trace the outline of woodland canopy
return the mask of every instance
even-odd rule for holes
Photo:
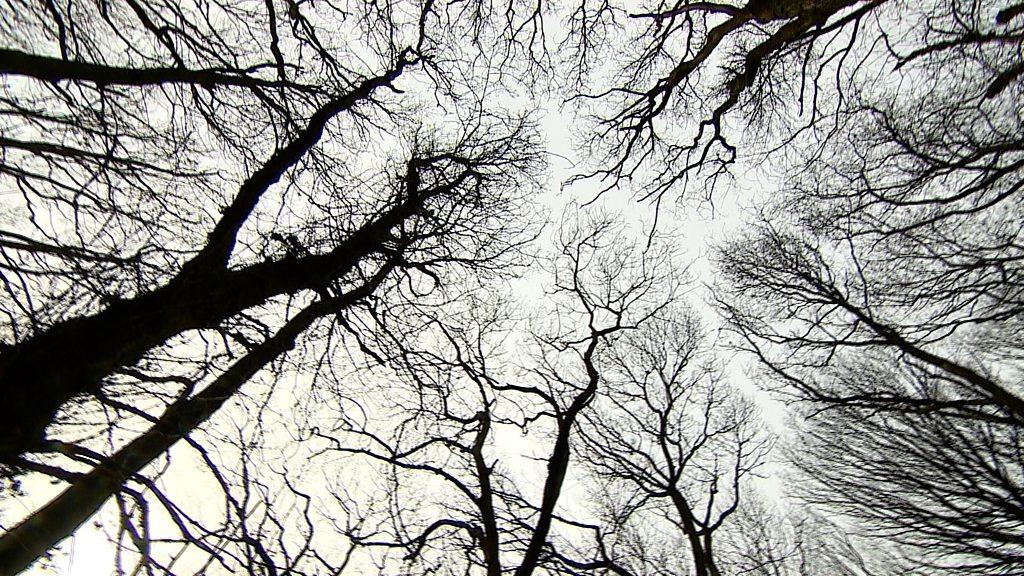
[[[28,572],[146,574],[774,576],[1024,575],[1024,22],[1024,5],[1013,0],[751,0],[747,2],[619,0],[2,0],[0,21],[0,575]]]

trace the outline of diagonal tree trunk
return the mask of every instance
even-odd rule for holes
[[[252,376],[279,356],[292,348],[298,336],[316,320],[326,314],[348,306],[372,293],[394,267],[388,263],[374,277],[358,288],[337,298],[318,301],[298,313],[270,338],[250,351],[196,396],[181,398],[168,408],[153,427],[83,476],[45,506],[0,537],[0,573],[13,575],[25,569],[44,553],[71,534],[92,515],[130,479],[182,438],[195,430],[225,404]]]

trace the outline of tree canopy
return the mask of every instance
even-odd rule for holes
[[[327,0],[5,0],[0,12],[0,574],[59,571],[76,534],[103,532],[102,570],[136,574],[466,574],[766,575],[1024,574],[1024,357],[1018,333],[1024,319],[1024,4],[970,0],[533,1]],[[723,233],[698,233],[729,202],[743,207]]]

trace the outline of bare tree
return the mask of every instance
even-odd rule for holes
[[[599,396],[606,392],[599,359],[620,333],[636,330],[662,312],[671,293],[672,277],[665,274],[666,254],[632,247],[610,222],[598,221],[591,227],[564,226],[550,269],[555,283],[548,293],[553,308],[526,341],[510,327],[509,303],[466,300],[467,311],[460,318],[433,319],[418,341],[379,341],[368,346],[414,384],[403,390],[392,388],[374,413],[363,396],[355,416],[329,430],[319,426],[313,433],[324,445],[320,458],[335,458],[341,453],[377,464],[386,497],[364,506],[347,535],[377,561],[381,570],[464,572],[533,574],[543,571],[614,569],[610,557],[580,559],[569,554],[570,542],[581,531],[588,540],[594,536],[593,527],[576,520],[563,507],[567,487],[582,471],[573,464],[581,420]],[[355,498],[344,508],[357,510],[360,499]],[[520,437],[521,454],[510,438]]]
[[[1021,378],[1020,319],[1020,118],[1014,102],[1021,89],[1019,74],[1020,23],[1014,8],[953,3],[948,6],[927,6],[923,27],[894,42],[892,56],[900,82],[868,87],[850,102],[835,130],[820,134],[802,152],[780,201],[766,209],[751,234],[723,246],[718,255],[728,290],[717,296],[745,348],[753,352],[779,389],[815,404],[805,452],[794,456],[815,483],[812,500],[831,503],[861,519],[865,530],[894,537],[927,558],[929,568],[1009,574],[1019,569],[1014,549],[989,521],[1015,529],[1014,492],[1018,491],[1020,455],[1016,442],[1024,417],[1024,389]],[[956,527],[978,537],[955,536]]]
[[[721,248],[720,308],[774,385],[822,412],[797,460],[818,488],[805,497],[842,510],[908,546],[961,556],[928,560],[933,568],[1015,571],[1020,427],[1024,414],[1020,344],[1022,13],[1020,6],[951,0],[908,4],[878,0],[616,3],[604,0],[552,7],[533,1],[336,3],[136,0],[56,3],[9,0],[0,13],[0,392],[0,478],[5,499],[43,476],[61,484],[64,491],[41,508],[5,524],[0,540],[0,567],[14,573],[38,560],[106,503],[116,508],[118,565],[144,571],[339,572],[357,556],[384,569],[538,573],[725,573],[717,542],[741,508],[740,487],[767,450],[750,407],[730,393],[702,352],[691,315],[674,307],[676,282],[654,235],[647,250],[634,249],[604,221],[593,230],[566,227],[552,269],[554,306],[526,344],[513,335],[514,317],[492,293],[516,269],[537,229],[526,200],[542,167],[539,135],[517,103],[560,59],[575,71],[565,96],[584,117],[588,164],[577,177],[611,187],[638,181],[640,197],[656,202],[700,176],[707,194],[745,150],[782,160],[783,186],[752,233]],[[217,509],[191,510],[163,480],[176,477],[171,461],[196,461],[221,501]],[[611,491],[605,516],[577,519],[564,505],[587,465]],[[512,433],[525,435],[544,467],[501,450]],[[567,15],[567,35],[553,53],[545,21],[553,12]],[[871,487],[892,486],[894,515],[870,508]],[[309,490],[312,463],[337,470],[329,490]],[[858,421],[864,424],[863,444],[845,454],[833,451]],[[921,478],[901,475],[900,461],[916,461]],[[834,569],[866,570],[847,553]],[[377,477],[386,497],[360,492]],[[791,570],[768,559],[753,569]],[[825,553],[797,546],[796,559]],[[328,552],[323,533],[345,543]],[[669,554],[682,541],[689,554]]]
[[[873,275],[869,261],[854,250],[850,256],[830,262],[820,249],[781,234],[768,232],[745,246],[733,245],[724,259],[739,300],[722,303],[747,349],[755,353],[780,389],[815,404],[815,422],[793,457],[815,483],[809,497],[816,504],[830,503],[864,521],[863,529],[916,547],[922,556],[945,555],[930,561],[932,567],[944,566],[956,573],[975,569],[983,573],[1004,573],[1020,562],[1012,554],[1020,513],[1015,502],[1021,481],[1019,437],[1021,429],[1019,358],[1016,345],[1002,331],[1012,330],[1016,322],[973,318],[962,322],[953,315],[932,315],[915,323],[916,313],[936,311],[921,305],[922,299],[886,301],[884,282],[901,279],[897,272],[885,278]],[[1007,535],[991,523],[1006,525]]]
[[[387,573],[586,574],[720,574],[714,540],[740,506],[741,484],[761,463],[770,445],[757,426],[753,408],[724,388],[702,345],[695,317],[675,301],[680,278],[671,267],[672,255],[657,243],[643,250],[634,247],[608,222],[598,221],[592,227],[562,226],[558,251],[549,267],[555,283],[548,293],[553,306],[524,343],[510,303],[464,296],[455,316],[429,316],[392,338],[386,328],[370,331],[378,337],[364,349],[409,385],[388,387],[384,396],[358,394],[346,412],[352,416],[332,425],[323,420],[309,432],[315,462],[339,460],[342,470],[363,463],[376,472],[376,481],[360,478],[334,487],[335,506],[360,559]],[[605,495],[591,501],[576,486],[597,480]],[[650,540],[651,530],[669,535],[665,544]]]
[[[569,32],[561,47],[565,64],[578,77],[566,94],[591,120],[579,131],[592,159],[576,178],[597,180],[609,189],[622,184],[636,186],[639,197],[660,203],[670,191],[708,195],[737,160],[771,158],[772,167],[791,162],[791,153],[838,150],[847,136],[857,132],[857,110],[902,108],[914,119],[943,125],[953,111],[956,127],[972,123],[956,110],[1010,115],[1020,77],[1019,9],[1012,3],[941,1],[908,4],[888,1],[722,2],[661,1],[636,4],[603,0],[575,3],[566,8]],[[936,89],[959,104],[906,108],[904,98]],[[992,126],[1008,136],[1013,130],[999,121]]]
[[[11,230],[7,291],[12,347],[3,356],[3,376],[9,399],[4,408],[4,454],[17,456],[36,444],[58,408],[73,396],[95,391],[101,381],[121,367],[136,364],[148,351],[186,331],[210,328],[273,297],[322,288],[355,269],[363,259],[382,251],[375,240],[426,208],[427,200],[447,190],[436,178],[445,169],[455,169],[450,185],[463,184],[457,170],[470,167],[473,150],[443,151],[436,156],[414,152],[392,181],[405,189],[397,199],[389,182],[360,176],[360,167],[334,169],[329,158],[355,136],[388,116],[362,118],[381,104],[377,89],[389,87],[412,66],[422,65],[430,51],[427,20],[437,17],[428,4],[412,22],[391,22],[396,38],[376,54],[378,72],[347,72],[343,85],[321,84],[307,107],[295,102],[274,105],[288,114],[260,130],[276,129],[257,152],[250,143],[256,134],[247,134],[233,146],[242,149],[236,168],[209,170],[219,163],[187,170],[166,163],[193,162],[206,155],[231,157],[231,149],[189,148],[190,121],[204,122],[200,103],[144,116],[150,108],[164,106],[164,98],[147,84],[128,92],[125,102],[103,106],[107,81],[91,77],[21,78],[11,85],[9,121],[28,124],[15,130],[26,138],[4,144],[16,158],[7,171],[7,184],[24,195],[17,209],[28,216],[25,228]],[[124,134],[92,134],[82,121],[49,117],[49,111],[63,107],[84,114],[96,108],[102,125],[132,125],[130,113],[144,115],[134,122],[155,129],[167,125],[162,148],[135,150],[153,139]],[[133,8],[132,26],[157,38],[167,35],[153,21],[159,14],[172,28],[191,26],[196,14],[164,11],[166,6]],[[39,15],[41,28],[70,20],[75,26],[119,27],[111,15]],[[290,190],[289,213],[302,201],[324,216],[322,220],[300,220],[313,214],[276,217],[281,201],[264,199]],[[298,11],[293,32],[315,54],[321,42]],[[243,100],[218,110],[205,135],[213,139],[228,109],[246,113],[250,106]],[[207,37],[182,31],[192,49],[227,56],[232,52],[203,44]],[[63,149],[52,140],[97,139],[81,147],[109,150],[101,154]],[[66,102],[34,101],[33,90],[55,90]],[[334,194],[332,189],[379,187],[373,194]],[[277,37],[275,12],[263,16],[272,40]],[[348,138],[336,132],[345,116],[355,123]],[[259,117],[230,119],[233,125],[258,127]],[[338,56],[326,52],[315,59],[330,70]],[[161,58],[178,58],[176,44],[168,39]],[[238,188],[226,196],[217,178]],[[79,90],[99,92],[99,97],[75,96]],[[208,201],[220,214],[202,214]],[[279,52],[273,40],[260,48]],[[61,83],[69,83],[76,90],[60,92]],[[186,84],[186,95],[199,89]]]
[[[566,59],[580,76],[569,96],[591,114],[590,152],[596,160],[578,178],[599,180],[611,188],[623,183],[637,183],[642,197],[659,203],[668,191],[687,186],[695,176],[714,183],[737,159],[738,145],[761,152],[750,138],[737,143],[740,130],[758,127],[769,133],[780,127],[790,132],[818,124],[841,109],[850,77],[858,74],[874,42],[887,39],[898,22],[897,8],[884,1],[778,1],[722,2],[660,1],[635,4],[604,1],[574,3],[568,16],[570,32],[562,46]],[[738,117],[731,127],[729,117]]]
[[[1024,521],[1024,478],[1020,427],[1003,423],[969,420],[936,413],[879,412],[871,415],[855,409],[843,408],[828,411],[810,420],[800,443],[793,447],[791,457],[801,471],[796,493],[807,501],[831,506],[859,520],[863,531],[906,545],[914,551],[918,567],[958,574],[1021,574],[1024,550],[1019,537]]]
[[[279,365],[311,328],[350,338],[353,316],[414,301],[426,291],[441,294],[470,270],[486,275],[515,263],[534,225],[525,219],[527,197],[542,166],[533,124],[521,114],[488,111],[478,101],[501,88],[467,74],[469,64],[443,9],[417,2],[388,11],[360,4],[342,5],[128,2],[123,3],[11,4],[3,19],[3,151],[0,178],[6,194],[2,238],[4,347],[0,361],[2,388],[0,459],[5,482],[19,482],[24,474],[44,474],[69,484],[62,494],[0,535],[0,566],[17,573],[76,528],[111,497],[133,499],[132,482],[173,516],[175,508],[141,472],[180,440],[198,452],[217,452],[190,436],[258,374]],[[431,126],[412,115],[432,102],[440,120]],[[431,86],[430,95],[409,88]]]
[[[762,464],[771,444],[760,428],[753,406],[728,389],[703,346],[696,315],[677,306],[637,330],[621,336],[603,356],[601,364],[607,391],[595,402],[595,409],[587,413],[581,432],[585,447],[581,455],[612,501],[603,521],[610,540],[628,532],[665,534],[671,551],[666,556],[679,558],[678,546],[688,549],[691,567],[672,569],[671,564],[647,563],[624,542],[614,559],[635,573],[691,573],[698,576],[721,575],[715,541],[721,528],[740,506],[742,482]]]
[[[721,303],[747,344],[779,378],[815,401],[926,412],[941,411],[972,418],[1019,422],[1024,412],[1012,372],[996,372],[976,363],[956,359],[956,352],[970,350],[956,332],[931,330],[926,321],[907,314],[911,304],[873,302],[880,293],[869,279],[881,282],[893,276],[870,278],[865,259],[855,250],[838,256],[835,264],[827,259],[824,250],[796,237],[765,228],[759,236],[724,248],[721,261],[742,304]],[[855,365],[872,372],[875,365],[905,364],[923,376],[915,379],[860,379],[843,377]],[[1015,361],[1011,347],[1005,360]],[[773,301],[763,299],[769,295],[780,299]],[[945,322],[940,315],[932,321]]]
[[[34,515],[3,537],[8,546],[26,560],[60,540],[89,515],[127,479],[204,421],[237,391],[252,375],[291,347],[302,331],[319,318],[342,311],[370,295],[397,270],[406,269],[406,275],[424,273],[435,280],[444,263],[460,260],[457,252],[472,246],[457,239],[458,245],[446,244],[445,235],[457,237],[464,226],[479,229],[477,217],[486,215],[489,210],[479,197],[463,206],[455,205],[470,198],[452,198],[449,204],[436,203],[422,205],[430,212],[429,221],[407,222],[405,230],[390,230],[384,242],[394,242],[403,249],[383,262],[361,287],[341,291],[324,286],[322,296],[303,308],[272,336],[259,345],[254,338],[241,357],[202,388],[201,382],[175,378],[174,383],[184,380],[185,386],[177,394],[147,432],[116,449],[109,462],[101,455],[93,472],[81,480],[77,479],[65,494],[38,515]],[[488,161],[481,158],[465,166],[474,173],[464,182],[458,182],[448,190],[458,195],[457,189],[476,196],[485,180]],[[133,410],[130,397],[119,391],[103,402],[132,416],[150,419],[146,413]],[[290,257],[256,266],[265,267],[277,264],[291,265],[296,261],[311,265],[321,259],[318,254],[294,258]],[[78,452],[64,443],[51,440],[44,445],[57,455]],[[495,152],[518,154],[518,136],[499,144]],[[37,460],[20,457],[12,463],[23,470],[48,470],[34,465]],[[462,260],[467,265],[482,256],[487,260],[488,244],[482,243],[472,259]],[[510,245],[489,245],[498,251],[491,256],[500,256]],[[25,537],[21,529],[42,532],[45,536]],[[404,249],[413,243],[402,238],[406,235],[424,250]],[[509,166],[497,156],[492,158],[503,170]],[[511,205],[493,205],[494,210],[505,212]],[[62,512],[61,506],[76,510],[72,516]],[[470,208],[474,216],[460,221]],[[401,276],[387,282],[402,282]],[[30,540],[37,543],[30,547],[25,544]],[[140,380],[152,380],[144,375]],[[447,160],[437,157],[439,163]]]

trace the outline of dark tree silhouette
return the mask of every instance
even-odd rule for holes
[[[309,431],[315,461],[327,463],[327,476],[363,461],[374,465],[377,482],[362,478],[346,482],[338,515],[362,560],[372,559],[381,572],[620,574],[721,574],[713,541],[741,505],[741,481],[760,465],[769,447],[750,406],[725,389],[702,346],[696,319],[677,300],[681,278],[671,265],[672,257],[658,242],[641,251],[610,222],[562,226],[557,252],[545,268],[555,278],[540,320],[535,320],[526,343],[516,328],[512,301],[465,298],[456,315],[416,320],[415,339],[391,337],[382,325],[365,349],[409,386],[388,388],[384,395],[351,397],[351,417],[333,425],[323,420]],[[577,484],[597,485],[603,507],[579,498]],[[669,533],[672,544],[660,548],[647,538],[650,531]],[[371,490],[384,495],[371,503],[353,493]]]
[[[485,276],[515,262],[534,225],[526,219],[526,199],[542,166],[534,127],[522,114],[490,111],[479,102],[485,91],[470,73],[470,53],[456,44],[470,20],[451,26],[444,7],[414,3],[395,11],[357,3],[341,5],[139,2],[13,3],[3,10],[1,179],[6,201],[0,240],[4,339],[0,362],[0,470],[15,489],[25,473],[44,473],[68,484],[65,492],[0,535],[0,563],[5,573],[18,572],[71,532],[128,482],[150,482],[139,473],[181,439],[202,451],[190,436],[255,375],[280,363],[311,326],[345,335],[352,331],[345,316],[413,301],[422,293],[442,294],[471,270]],[[497,40],[502,31],[474,27],[480,42]],[[434,125],[417,116],[429,105],[438,118]],[[431,86],[429,100],[411,87]]]
[[[9,0],[0,10],[0,508],[0,573],[17,573],[46,555],[107,503],[119,570],[137,573],[339,573],[346,568],[400,573],[575,574],[727,574],[1020,573],[1024,354],[1021,350],[1024,12],[1019,4],[970,0],[793,0],[543,3],[532,0],[341,2],[318,1]],[[575,116],[582,149],[573,182],[596,181],[598,193],[627,185],[658,212],[668,194],[708,196],[746,158],[759,170],[759,222],[719,247],[714,299],[738,342],[763,370],[758,379],[796,403],[805,418],[790,452],[803,505],[846,515],[831,522],[811,511],[778,514],[747,498],[746,483],[769,449],[751,406],[726,385],[678,291],[681,283],[655,223],[643,249],[609,219],[562,227],[555,256],[533,260],[530,245],[542,228],[529,200],[545,162],[530,110],[554,92]],[[533,302],[507,285],[532,265],[552,279],[536,318],[523,319]],[[891,542],[915,562],[896,564],[886,553],[866,553],[845,527]],[[7,503],[49,480],[61,491],[36,509],[16,512]],[[189,501],[192,486],[205,486],[206,504]]]
[[[699,576],[718,576],[725,573],[719,568],[716,540],[719,531],[741,504],[741,484],[766,458],[770,442],[761,430],[754,407],[734,394],[712,366],[708,351],[702,349],[702,337],[695,315],[678,306],[634,331],[623,335],[603,357],[602,369],[606,390],[586,416],[581,432],[585,447],[580,457],[587,462],[606,494],[618,495],[605,515],[606,530],[611,533],[648,532],[670,534],[671,547],[664,558],[648,563],[628,549],[615,558],[634,573],[679,573],[670,566],[679,562],[678,545],[687,548],[691,566],[681,570]],[[666,565],[665,559],[678,558]]]
[[[816,482],[812,500],[831,503],[863,520],[863,530],[895,537],[925,558],[933,571],[945,567],[952,572],[1015,573],[1019,551],[1000,530],[1015,531],[1014,493],[1019,491],[1020,454],[1016,442],[1024,422],[1024,387],[1021,380],[1020,305],[1021,138],[1019,56],[1021,23],[1012,7],[953,3],[924,6],[918,16],[925,26],[908,30],[887,55],[896,81],[863,87],[842,111],[834,129],[816,134],[798,154],[783,194],[764,211],[753,232],[720,248],[719,259],[728,289],[717,296],[745,348],[754,353],[772,380],[793,397],[814,402],[815,422],[795,459]]]
[[[622,334],[639,328],[661,314],[672,295],[673,280],[666,268],[666,253],[636,249],[609,221],[596,221],[591,225],[562,227],[558,249],[548,268],[555,281],[547,294],[551,306],[525,343],[511,331],[510,303],[473,300],[460,321],[432,319],[418,342],[390,340],[371,345],[377,355],[414,382],[404,393],[391,389],[377,410],[382,414],[405,414],[399,419],[375,415],[365,406],[330,432],[321,426],[312,433],[325,444],[320,457],[328,460],[342,454],[377,463],[388,496],[365,509],[348,534],[357,547],[378,558],[380,570],[432,571],[530,574],[565,571],[620,570],[608,556],[580,559],[569,552],[572,533],[582,530],[591,541],[593,529],[572,519],[573,514],[563,507],[569,485],[583,476],[575,464],[581,420],[599,396],[607,392],[600,359]],[[517,436],[526,438],[521,444],[526,458],[508,443]],[[347,508],[359,507],[357,498]]]
[[[860,409],[839,408],[813,417],[799,444],[792,448],[792,458],[802,472],[796,493],[809,502],[826,504],[862,521],[865,531],[914,548],[918,568],[957,574],[1020,574],[1024,550],[1019,535],[1024,523],[1024,475],[1021,468],[1022,441],[1020,427],[1003,423],[976,421],[937,413],[919,414],[891,411],[866,414]]]
[[[738,145],[757,150],[752,139],[741,139],[739,128],[807,128],[835,115],[846,96],[846,79],[859,74],[864,64],[862,48],[887,37],[898,24],[898,8],[885,0],[793,0],[734,2],[657,1],[638,4],[603,0],[577,2],[569,17],[570,32],[561,48],[578,75],[569,97],[590,113],[592,137],[588,150],[594,160],[576,178],[602,181],[607,190],[624,183],[637,184],[642,198],[660,203],[666,192],[687,190],[696,176],[714,183],[737,159]]]
[[[438,279],[444,265],[453,261],[465,265],[503,255],[511,246],[503,241],[479,243],[471,257],[460,256],[461,251],[473,247],[458,236],[478,230],[498,214],[510,215],[515,199],[497,193],[492,199],[480,196],[481,189],[505,179],[510,166],[528,141],[528,133],[516,133],[496,142],[463,142],[464,148],[412,161],[405,182],[419,180],[418,169],[428,178],[419,191],[396,184],[396,192],[416,199],[409,202],[420,207],[403,222],[403,227],[381,225],[394,217],[390,210],[354,232],[350,238],[357,246],[374,249],[369,256],[382,253],[377,269],[363,273],[355,264],[368,265],[375,261],[368,257],[352,264],[358,283],[346,289],[328,275],[334,253],[286,257],[235,270],[224,269],[221,279],[226,292],[238,294],[246,285],[234,282],[231,274],[247,275],[272,286],[274,276],[262,277],[258,274],[279,267],[277,272],[291,272],[279,282],[307,282],[318,276],[325,285],[316,288],[323,294],[300,311],[260,345],[256,337],[244,339],[243,356],[202,388],[199,382],[187,381],[153,424],[153,428],[107,457],[100,455],[95,471],[75,482],[65,495],[2,537],[3,548],[27,561],[68,534],[118,488],[118,482],[133,475],[180,438],[203,422],[256,372],[293,346],[298,335],[318,318],[340,313],[373,293],[398,271]],[[115,391],[109,401],[101,390],[103,403],[133,415],[131,392]],[[62,441],[44,440],[42,452],[82,456]],[[39,460],[20,457],[11,460],[14,470],[46,470],[33,465]],[[447,176],[446,170],[457,169],[453,181],[433,181]],[[77,511],[72,517],[59,511],[66,505]],[[145,373],[138,379],[143,382],[160,378]],[[31,547],[22,529],[33,532]],[[507,230],[511,220],[495,223]],[[203,299],[194,293],[199,308]],[[497,167],[502,173],[486,174]],[[216,293],[205,293],[206,298],[216,297]],[[475,152],[481,156],[462,156]],[[388,282],[401,282],[400,277]]]

